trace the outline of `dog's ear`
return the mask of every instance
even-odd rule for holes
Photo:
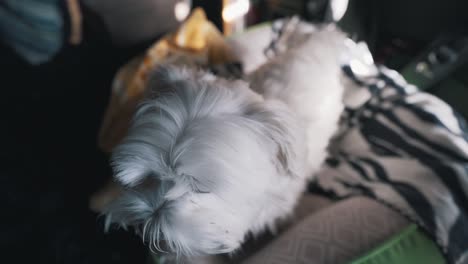
[[[186,85],[191,77],[190,72],[182,68],[166,65],[161,65],[154,68],[149,74],[145,89],[143,101],[139,104],[133,117],[128,131],[126,136],[112,152],[111,162],[114,172],[114,176],[119,183],[129,186],[134,186],[143,181],[146,176],[162,171],[167,167],[164,161],[163,153],[169,148],[169,143],[175,135],[177,130],[173,120],[180,120],[183,118],[182,114],[169,107],[165,99],[157,100],[162,96],[169,93],[175,93],[178,87]],[[170,114],[178,116],[176,118],[171,119]]]
[[[111,163],[114,173],[115,179],[120,183],[127,186],[134,186],[142,182],[153,170],[152,169],[161,161],[155,155],[153,149],[150,149],[148,145],[137,141],[133,142],[125,138],[124,141],[114,149],[111,158]]]
[[[160,65],[150,72],[146,86],[143,102],[139,104],[131,122],[127,135],[113,151],[111,160],[115,177],[121,184],[132,186],[139,184],[145,177],[157,173],[156,177],[163,176],[170,173],[170,159],[167,155],[170,151],[171,145],[184,128],[185,121],[188,117],[189,112],[187,108],[193,98],[191,90],[195,90],[193,83],[200,80],[199,75],[203,78],[203,73],[185,68],[166,65]]]
[[[256,104],[249,109],[247,114],[252,118],[263,124],[263,129],[262,133],[275,145],[276,151],[273,158],[278,170],[282,171],[289,175],[296,176],[302,176],[305,170],[304,163],[306,156],[305,135],[298,118],[291,112],[286,105],[278,101],[266,101],[261,104]]]

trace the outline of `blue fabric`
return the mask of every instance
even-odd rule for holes
[[[0,4],[0,33],[1,41],[9,46],[28,62],[35,65],[46,62],[52,58],[59,51],[63,44],[64,34],[64,19],[59,0],[3,0]]]

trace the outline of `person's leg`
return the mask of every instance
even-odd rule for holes
[[[376,201],[363,197],[355,197],[336,203],[309,215],[276,238],[266,246],[242,262],[247,264],[256,263],[318,263],[322,264],[331,263],[336,264],[345,263],[369,251],[406,227],[410,223],[397,213]]]

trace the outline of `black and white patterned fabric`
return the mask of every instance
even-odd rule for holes
[[[398,73],[383,67],[377,68],[374,76],[361,79],[355,75],[350,65],[345,65],[343,69],[349,78],[347,82],[346,109],[342,117],[340,131],[330,148],[332,154],[318,175],[313,185],[340,199],[355,195],[366,195],[378,200],[395,209],[416,223],[429,233],[439,245],[451,263],[468,263],[468,128],[463,118],[441,100],[431,95],[417,90],[414,86],[408,85]]]
[[[376,66],[366,45],[349,40],[347,56],[343,59],[346,109],[342,116],[340,130],[330,146],[330,156],[310,187],[310,191],[319,191],[338,199],[359,195],[371,197],[394,209],[417,224],[429,234],[440,247],[449,263],[468,263],[468,127],[463,118],[444,102],[432,95],[420,91],[412,85],[408,84],[400,74],[387,68]],[[238,52],[246,69],[252,69],[265,62],[281,45],[282,35],[287,33],[287,27],[291,28],[290,20],[275,21],[263,31],[258,29],[254,32],[247,32],[244,39],[240,37],[231,41]],[[258,43],[256,48],[252,43]]]

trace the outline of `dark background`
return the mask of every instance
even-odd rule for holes
[[[88,209],[88,199],[111,175],[106,155],[99,151],[96,144],[98,128],[110,94],[111,81],[118,67],[149,45],[158,36],[129,47],[114,47],[101,22],[90,13],[84,24],[84,42],[78,46],[67,46],[51,61],[43,65],[34,67],[29,65],[7,47],[0,45],[1,106],[0,147],[0,192],[2,211],[0,233],[1,263],[37,262],[42,263],[141,263],[146,260],[146,249],[137,237],[130,232],[115,230],[108,234],[103,234],[102,219]],[[444,32],[466,30],[466,1],[393,0],[389,1],[351,0],[351,6],[343,21],[343,27],[358,39],[367,40],[378,61],[396,68],[401,67],[420,52],[429,42]],[[194,1],[194,6],[203,6],[212,20],[221,28],[221,1],[200,1]],[[403,40],[404,45],[396,45],[395,39]],[[265,3],[264,8],[272,7]],[[399,56],[403,59],[394,61]]]

